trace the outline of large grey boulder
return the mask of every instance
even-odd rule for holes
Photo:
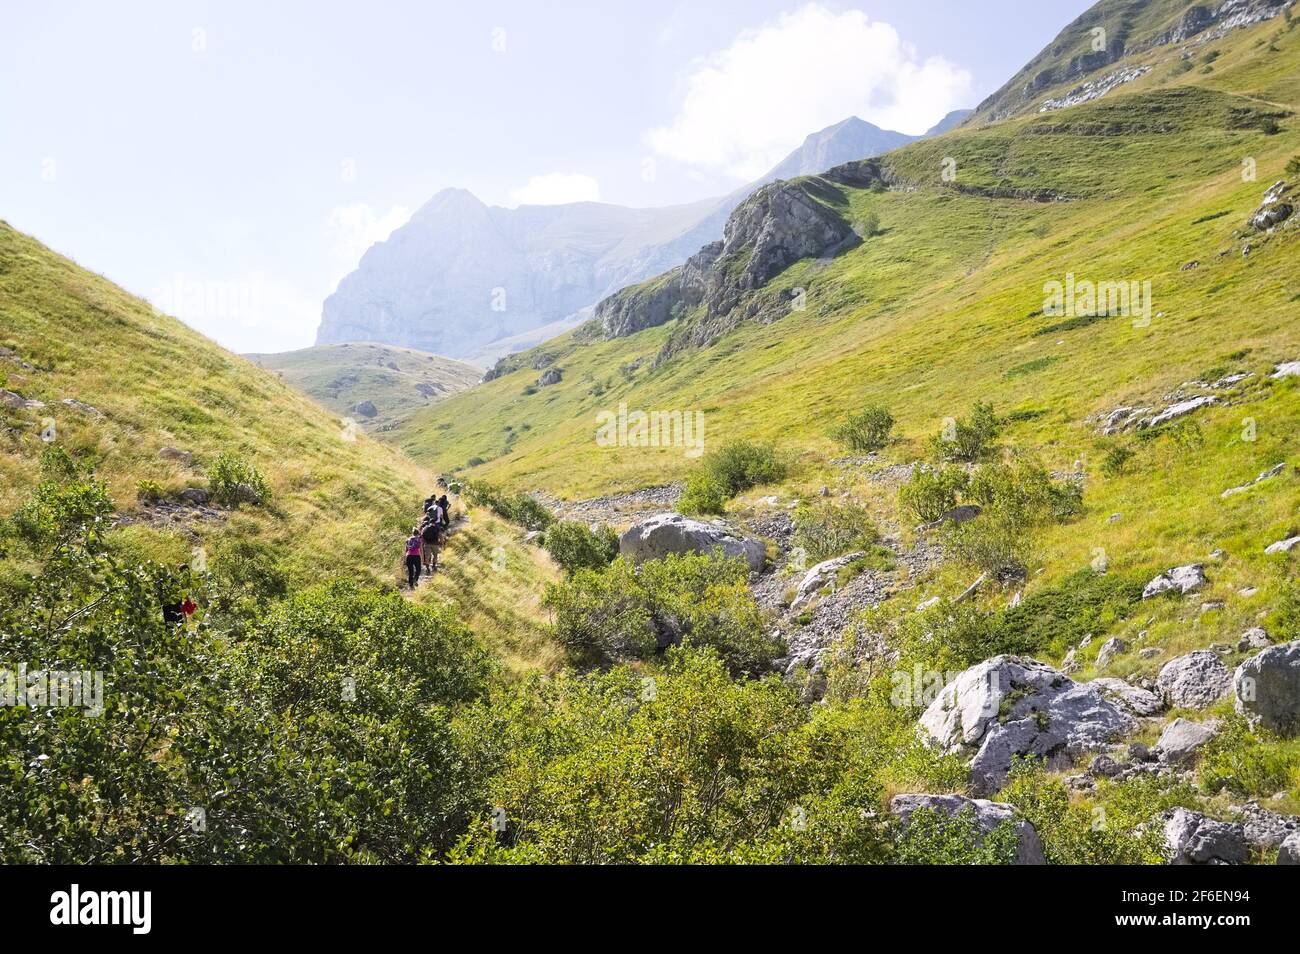
[[[1183,595],[1201,588],[1207,582],[1202,564],[1190,564],[1173,568],[1153,578],[1144,588],[1142,596],[1143,600],[1168,592],[1175,591]]]
[[[1115,657],[1127,651],[1128,647],[1126,642],[1121,638],[1117,636],[1106,640],[1099,650],[1095,666],[1100,669],[1108,667]]]
[[[1269,730],[1290,736],[1300,731],[1300,640],[1267,648],[1238,666],[1232,678],[1236,710]]]
[[[1042,843],[1033,825],[1018,816],[1011,805],[980,799],[972,799],[957,795],[901,794],[893,797],[890,802],[890,812],[899,818],[905,828],[910,823],[912,815],[917,809],[925,809],[953,818],[968,811],[984,836],[1003,823],[1012,825],[1017,835],[1018,847],[1014,865],[1041,865],[1046,863]]]
[[[1177,707],[1206,708],[1222,698],[1232,686],[1232,675],[1217,654],[1210,650],[1197,650],[1166,663],[1157,677],[1157,683],[1169,705]]]
[[[1184,764],[1193,760],[1198,749],[1217,735],[1220,727],[1218,720],[1200,723],[1178,718],[1164,728],[1155,747],[1159,760],[1171,764]]]
[[[1166,845],[1171,865],[1237,864],[1247,861],[1248,851],[1243,828],[1240,824],[1219,822],[1200,813],[1183,808],[1175,808],[1165,816],[1164,827]]]
[[[1250,217],[1249,224],[1258,231],[1268,231],[1281,224],[1293,214],[1294,209],[1288,198],[1289,187],[1285,181],[1279,180],[1266,191],[1261,204]]]
[[[1281,865],[1300,865],[1300,832],[1291,835],[1284,840],[1279,848],[1276,864]]]
[[[863,552],[859,551],[821,562],[808,570],[798,587],[795,597],[791,604],[792,609],[800,607],[811,600],[815,594],[835,580],[840,570],[863,556]]]
[[[675,513],[666,513],[651,516],[636,523],[619,537],[620,554],[635,563],[663,558],[670,554],[696,553],[707,554],[720,550],[726,558],[743,558],[753,572],[761,571],[765,558],[765,546],[760,540],[737,535],[728,528],[691,519]]]
[[[1015,755],[1031,755],[1045,758],[1052,767],[1063,767],[1083,752],[1094,750],[1134,728],[1137,722],[1108,698],[1098,685],[1077,683],[1050,666],[1030,658],[1002,655],[972,666],[946,685],[918,720],[921,733],[945,753],[957,752],[971,755],[971,784],[978,795],[996,790],[1005,780]]]

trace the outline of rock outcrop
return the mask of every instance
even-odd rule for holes
[[[1271,731],[1286,735],[1300,734],[1300,640],[1267,648],[1238,666],[1232,678],[1236,710]]]
[[[890,799],[890,810],[906,828],[916,810],[927,810],[952,818],[967,812],[980,830],[982,839],[1000,825],[1012,825],[1017,837],[1017,852],[1014,865],[1041,865],[1046,863],[1042,841],[1033,825],[1017,815],[1013,807],[1007,804],[981,799],[972,799],[957,795],[901,794]]]
[[[720,551],[725,558],[743,558],[752,571],[760,571],[764,565],[766,549],[761,541],[739,535],[726,527],[687,518],[679,514],[656,514],[635,524],[619,537],[620,554],[634,562],[661,559],[668,555],[689,553],[706,554]]]
[[[1039,756],[1055,767],[1064,767],[1084,752],[1096,749],[1136,727],[1135,719],[1115,705],[1097,685],[1077,683],[1052,667],[1027,657],[996,656],[965,671],[945,686],[919,719],[919,730],[943,752],[971,754],[971,786],[978,795],[996,790],[1005,780],[1015,756]]]
[[[1197,750],[1212,739],[1219,731],[1218,721],[1199,723],[1184,719],[1178,718],[1165,727],[1155,747],[1159,759],[1164,762],[1174,764],[1188,763],[1194,759]]]
[[[821,562],[808,570],[798,587],[795,597],[791,604],[792,609],[799,608],[811,600],[815,594],[833,582],[840,570],[863,556],[863,552],[859,551]]]
[[[1290,199],[1290,188],[1285,181],[1278,181],[1265,193],[1261,205],[1251,216],[1249,222],[1250,226],[1258,231],[1268,231],[1285,222],[1295,211]]]
[[[886,183],[880,166],[870,159],[838,167],[821,176],[774,182],[759,188],[734,210],[725,224],[722,241],[706,245],[681,266],[655,278],[615,293],[596,305],[595,320],[605,338],[619,337],[662,324],[702,307],[702,314],[687,328],[676,329],[659,360],[685,346],[706,344],[745,319],[756,317],[763,306],[752,300],[742,303],[742,298],[767,284],[775,275],[800,258],[831,256],[859,241],[858,233],[839,211],[845,198],[840,186],[859,188]],[[787,301],[779,313],[790,310]]]

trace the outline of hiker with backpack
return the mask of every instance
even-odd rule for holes
[[[432,574],[437,568],[438,547],[441,536],[445,529],[439,508],[435,507],[426,515],[421,531],[422,551],[425,574]]]
[[[423,541],[418,527],[413,527],[405,545],[406,566],[409,588],[416,589],[421,573],[421,562]]]

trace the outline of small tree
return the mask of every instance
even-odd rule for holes
[[[882,449],[889,441],[889,436],[895,422],[891,413],[881,405],[869,405],[859,412],[851,416],[832,431],[832,437],[855,452],[866,453]]]
[[[230,453],[222,453],[213,462],[208,471],[208,481],[213,498],[219,503],[229,506],[237,506],[242,503],[257,505],[265,503],[270,497],[269,485],[261,473],[243,458]]]

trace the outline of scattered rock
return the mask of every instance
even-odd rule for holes
[[[1095,777],[1113,778],[1123,772],[1123,767],[1111,756],[1104,754],[1099,754],[1093,758],[1089,765],[1088,773]]]
[[[1118,522],[1122,517],[1122,513],[1112,513],[1109,517],[1107,523],[1113,523]]]
[[[375,404],[372,401],[366,400],[353,405],[351,409],[352,412],[366,418],[372,418],[378,415],[379,411]]]
[[[859,551],[821,562],[810,569],[804,577],[799,586],[795,597],[791,604],[792,609],[802,606],[814,597],[818,591],[835,581],[839,571],[864,555]]]
[[[1300,361],[1283,362],[1276,365],[1274,371],[1270,376],[1273,379],[1279,379],[1291,376],[1300,376]]]
[[[1223,601],[1208,601],[1201,604],[1200,611],[1201,614],[1220,610],[1224,608],[1225,604]]]
[[[986,835],[1000,825],[1011,824],[1017,835],[1018,847],[1015,865],[1040,865],[1046,863],[1042,843],[1033,825],[1017,815],[1013,807],[1007,804],[955,795],[901,794],[890,799],[890,812],[899,818],[904,826],[910,823],[911,816],[917,809],[925,809],[954,818],[965,812],[969,812],[982,833]]]
[[[918,729],[944,752],[973,753],[971,764],[972,785],[977,794],[996,790],[1005,780],[1014,755],[1031,755],[1045,758],[1052,767],[1061,767],[1085,751],[1094,750],[1134,727],[1136,722],[1108,699],[1098,686],[1077,683],[1050,666],[1030,658],[1002,655],[973,666],[948,683],[921,716]]]
[[[1127,753],[1129,761],[1135,763],[1145,763],[1155,760],[1156,756],[1146,744],[1139,742],[1131,742],[1127,748]]]
[[[546,369],[537,379],[538,386],[548,386],[558,384],[562,379],[562,371],[558,368],[552,367]]]
[[[13,410],[36,410],[45,407],[44,403],[38,400],[25,398],[14,392],[0,388],[0,404]]]
[[[1200,813],[1183,808],[1176,808],[1164,814],[1164,833],[1171,864],[1179,865],[1196,864],[1237,864],[1247,860],[1247,846],[1242,825],[1216,821]]]
[[[164,446],[158,451],[158,456],[163,459],[175,461],[179,463],[183,466],[188,467],[192,465],[192,453],[169,446]]]
[[[1265,630],[1261,627],[1253,627],[1243,633],[1237,644],[1237,652],[1245,652],[1258,649],[1266,649],[1272,645]]]
[[[1144,717],[1154,716],[1162,711],[1165,707],[1161,698],[1154,693],[1115,677],[1100,677],[1087,683],[1101,690],[1107,698],[1135,716]]]
[[[88,416],[97,418],[102,416],[102,412],[98,409],[88,404],[72,398],[63,398],[60,403],[72,409]]]
[[[1229,806],[1229,811],[1239,819],[1242,825],[1247,843],[1252,847],[1262,850],[1278,849],[1289,838],[1300,833],[1300,817],[1281,814],[1264,808],[1254,801],[1241,805]]]
[[[1286,200],[1289,188],[1286,182],[1279,180],[1265,192],[1261,206],[1250,216],[1249,225],[1258,231],[1268,231],[1285,221],[1291,216],[1294,210],[1290,202]]]
[[[1169,591],[1176,590],[1183,595],[1201,588],[1207,582],[1202,564],[1190,564],[1171,569],[1155,577],[1145,586],[1142,596],[1144,600]]]
[[[922,612],[940,603],[941,597],[937,595],[929,598],[917,604],[916,608],[916,612]]]
[[[1161,761],[1172,764],[1183,764],[1192,761],[1196,751],[1218,733],[1220,725],[1216,719],[1205,723],[1200,723],[1178,718],[1165,727],[1155,747],[1156,753]]]
[[[1287,837],[1281,844],[1276,861],[1277,865],[1300,865],[1300,833],[1296,833]]]
[[[192,487],[183,489],[178,495],[178,499],[185,503],[195,506],[204,506],[210,501],[210,494],[206,489],[195,487]]]
[[[1285,470],[1285,462],[1281,462],[1259,474],[1253,481],[1243,485],[1227,489],[1221,493],[1221,498],[1226,498],[1241,493],[1250,489],[1262,482],[1280,475]]]
[[[1270,545],[1265,548],[1265,554],[1270,555],[1278,553],[1287,553],[1300,544],[1300,535],[1280,540]]]
[[[1272,731],[1286,735],[1300,733],[1300,639],[1268,648],[1239,665],[1231,679],[1235,695],[1235,710]]]
[[[1102,645],[1098,653],[1096,664],[1098,668],[1107,668],[1115,657],[1127,651],[1128,647],[1126,642],[1121,638],[1117,636],[1107,640]]]
[[[670,513],[656,515],[637,522],[619,537],[620,553],[633,562],[661,559],[671,553],[694,553],[707,554],[720,548],[724,556],[744,558],[752,571],[761,571],[765,560],[765,546],[761,541],[736,535],[726,528],[690,519],[679,514]]]
[[[1218,397],[1211,395],[1204,395],[1175,403],[1152,417],[1140,423],[1141,428],[1154,428],[1187,415],[1205,407],[1218,403]]]
[[[21,358],[16,352],[9,348],[5,347],[0,347],[0,360],[5,360],[13,363],[26,370],[33,370],[33,366]]]
[[[1148,659],[1157,657],[1161,654],[1161,650],[1156,647],[1147,647],[1139,650],[1139,657],[1143,659]]]
[[[1157,678],[1157,684],[1169,705],[1177,707],[1206,708],[1224,696],[1232,686],[1232,675],[1217,654],[1208,650],[1197,650],[1168,662],[1162,668]]]

